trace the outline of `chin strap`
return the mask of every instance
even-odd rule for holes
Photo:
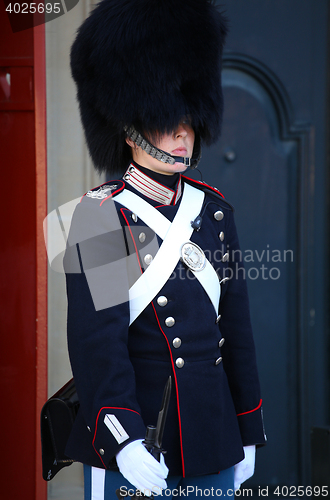
[[[150,143],[137,131],[133,125],[129,126],[125,126],[124,129],[128,137],[138,146],[148,154],[159,161],[169,164],[173,165],[177,162],[182,163],[187,167],[192,169],[196,168],[201,157],[200,143],[199,139],[197,142],[198,146],[196,154],[195,151],[195,146],[194,148],[193,157],[173,156],[166,152],[157,148]]]

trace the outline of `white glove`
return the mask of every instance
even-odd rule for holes
[[[253,476],[255,467],[255,459],[256,447],[257,446],[253,445],[243,447],[245,458],[240,462],[234,466],[234,489],[235,491],[240,488],[241,484],[248,479]]]
[[[119,469],[123,476],[134,486],[147,496],[150,496],[155,493],[160,494],[162,489],[167,489],[167,484],[165,480],[169,471],[165,464],[163,455],[161,454],[159,462],[150,454],[142,443],[142,440],[135,440],[127,445],[117,453],[116,458]]]

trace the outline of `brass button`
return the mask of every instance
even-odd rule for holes
[[[133,167],[132,165],[129,169],[129,172],[132,173],[135,171],[134,165]]]
[[[216,211],[214,214],[214,216],[215,220],[220,221],[223,219],[224,215],[222,211]]]
[[[182,368],[184,365],[184,360],[181,358],[177,358],[175,364],[176,362],[176,366],[179,368]]]
[[[221,260],[223,261],[221,262],[227,262],[229,259],[229,254],[228,252],[224,254]]]
[[[148,254],[144,257],[144,261],[146,265],[150,265],[153,259],[152,255]]]
[[[164,296],[160,296],[157,298],[157,302],[159,306],[163,307],[167,305],[168,301],[168,299]]]
[[[91,428],[88,426],[87,425],[87,429],[90,433],[91,432]]]
[[[224,233],[225,232],[221,232],[220,231],[219,236],[220,241],[223,241],[225,236]]]
[[[144,243],[146,239],[146,234],[143,232],[141,232],[139,236],[139,241],[142,243]]]
[[[220,364],[222,361],[222,357],[220,357],[216,359],[215,364],[216,366]]]
[[[175,319],[173,317],[169,317],[165,319],[165,323],[167,327],[171,327],[174,326],[175,322]]]
[[[99,449],[99,451],[100,455],[104,455],[105,452],[104,449],[100,448],[102,449]]]
[[[222,347],[225,341],[225,338],[221,338],[219,342],[219,347]]]
[[[134,222],[136,223],[138,219],[137,215],[134,213],[132,213],[131,217]]]
[[[178,337],[176,337],[173,341],[172,343],[174,347],[174,348],[178,348],[180,347],[182,342],[180,338]]]
[[[126,173],[128,174],[125,174],[124,178],[125,180],[129,180],[130,178],[130,174]]]
[[[219,315],[218,316],[216,320],[216,324],[219,323],[219,322],[221,318],[221,314]]]

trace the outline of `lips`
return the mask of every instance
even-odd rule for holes
[[[186,156],[187,152],[187,149],[183,147],[179,147],[181,148],[178,148],[172,151],[172,155],[181,156]]]

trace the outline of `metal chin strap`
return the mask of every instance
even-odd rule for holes
[[[177,156],[173,156],[166,152],[157,148],[150,143],[137,131],[133,125],[129,126],[125,126],[124,129],[128,137],[138,146],[148,154],[159,161],[169,164],[173,165],[177,162],[182,163],[187,167],[189,167],[193,169],[196,168],[201,156],[199,141],[198,142],[198,149],[197,158],[194,159],[195,154],[193,154],[193,158],[187,157]]]

